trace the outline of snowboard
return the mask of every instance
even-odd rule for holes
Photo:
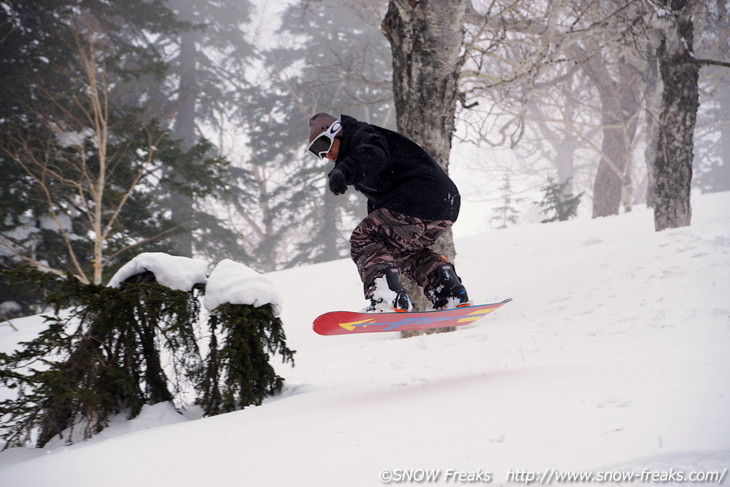
[[[451,309],[420,312],[396,312],[370,313],[346,311],[337,311],[325,313],[314,320],[313,330],[320,335],[343,335],[380,332],[396,332],[458,326],[472,323],[513,300],[509,298],[497,303],[467,306]]]

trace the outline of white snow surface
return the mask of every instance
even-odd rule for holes
[[[242,305],[250,305],[258,307],[268,304],[273,306],[275,315],[281,315],[281,298],[274,284],[266,277],[245,265],[229,259],[225,259],[218,263],[208,279],[206,287],[204,303],[207,310],[212,311],[222,304],[227,303]]]
[[[728,486],[730,454],[730,193],[694,196],[693,226],[655,233],[651,210],[636,208],[632,213],[607,218],[525,226],[457,239],[457,268],[474,302],[490,302],[510,297],[515,301],[477,322],[451,333],[400,339],[397,333],[323,337],[310,330],[314,317],[329,310],[362,308],[361,287],[354,265],[346,259],[266,275],[287,302],[282,315],[289,347],[297,350],[295,367],[272,362],[286,381],[285,392],[260,406],[197,420],[194,407],[178,417],[163,405],[154,406],[134,421],[119,418],[99,437],[70,446],[56,443],[43,449],[15,448],[0,453],[0,483],[3,487],[232,486],[378,486],[386,480],[437,473],[439,479],[422,484],[453,485],[482,482],[488,472],[493,485],[527,484],[527,474],[647,472],[659,475],[719,472]],[[7,351],[42,328],[40,317],[29,317],[0,325],[0,350]],[[636,480],[625,485],[684,485],[688,482]],[[449,471],[465,473],[462,482]]]
[[[160,252],[146,252],[138,255],[119,269],[109,281],[108,286],[113,287],[119,287],[122,282],[132,276],[148,271],[153,273],[158,283],[175,290],[190,291],[195,284],[206,282],[208,263],[202,260],[179,256],[175,256]]]

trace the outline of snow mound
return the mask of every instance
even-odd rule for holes
[[[111,279],[108,284],[109,287],[119,287],[121,283],[130,277],[148,271],[153,273],[158,283],[172,289],[184,291],[190,291],[196,284],[205,283],[208,264],[205,261],[158,252],[149,252],[140,254],[120,268]]]
[[[219,305],[226,303],[241,305],[250,305],[258,307],[270,304],[274,307],[274,315],[279,316],[281,312],[281,299],[272,282],[262,275],[243,264],[235,262],[229,259],[224,259],[216,267],[209,277],[206,287],[204,306],[210,311],[214,311]]]

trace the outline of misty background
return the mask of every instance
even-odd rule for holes
[[[344,115],[397,130],[391,44],[380,28],[390,4],[424,8],[434,2],[383,0],[222,1],[2,1],[0,140],[2,227],[0,231],[0,262],[5,270],[29,263],[48,272],[73,275],[85,283],[103,284],[124,263],[142,251],[162,251],[216,261],[228,257],[263,272],[347,257],[349,232],[365,214],[365,200],[353,190],[337,199],[325,189],[330,164],[306,153],[307,119],[319,110]],[[540,203],[550,182],[563,185],[566,197],[580,195],[579,215],[598,217],[629,212],[634,205],[652,204],[652,165],[656,155],[661,80],[656,65],[654,30],[671,16],[659,0],[476,1],[467,3],[449,171],[465,201],[454,231],[457,236],[543,221]],[[696,192],[730,191],[730,69],[707,63],[700,68],[691,183]],[[693,56],[727,62],[730,1],[710,0],[693,4]],[[37,312],[44,291],[37,289],[20,290],[2,276],[0,292],[2,318]]]

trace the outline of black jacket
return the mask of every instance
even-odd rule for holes
[[[342,114],[341,119],[343,127],[336,167],[342,169],[348,185],[352,185],[368,198],[368,213],[379,208],[384,208],[426,220],[457,220],[460,206],[460,195],[455,185],[442,168],[417,144],[399,133],[360,121]]]

